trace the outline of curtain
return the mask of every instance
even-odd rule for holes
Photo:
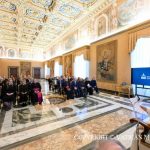
[[[89,61],[84,59],[84,55],[82,54],[80,55],[75,57],[74,66],[74,75],[75,77],[79,77],[84,78],[89,77]]]
[[[139,40],[138,38],[135,48],[131,54],[131,68],[135,68],[146,67],[150,67],[150,38],[140,38]]]
[[[57,76],[61,76],[62,74],[62,65],[59,64],[59,61],[55,61],[54,68],[54,76],[56,77]]]

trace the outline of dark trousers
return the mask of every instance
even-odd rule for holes
[[[32,105],[34,105],[38,103],[38,97],[36,93],[32,93],[31,97],[31,101]]]
[[[97,86],[93,87],[93,90],[97,92],[95,93],[99,93],[99,91],[97,87],[95,87]]]
[[[22,103],[27,104],[28,98],[28,94],[27,93],[25,94],[20,93],[20,98],[19,103]]]
[[[17,100],[13,100],[16,99],[16,98],[14,94],[9,96],[7,95],[5,95],[3,99],[3,103],[5,111],[6,110],[10,110],[12,106],[12,103]]]
[[[80,91],[80,97],[82,97],[86,98],[88,93],[87,94],[87,89],[85,88],[81,88]]]
[[[74,89],[74,94],[76,98],[80,97],[80,94],[79,89]]]
[[[67,100],[72,99],[74,99],[74,92],[71,90],[66,90]]]
[[[92,87],[88,87],[90,88],[87,88],[87,93],[88,91],[89,95],[93,95],[93,91]]]

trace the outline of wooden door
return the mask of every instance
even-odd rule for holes
[[[41,75],[41,71],[39,70],[42,68],[36,67],[34,68],[33,69],[33,77],[37,79],[40,79]]]
[[[9,66],[8,69],[8,76],[9,78],[12,74],[15,78],[16,77],[19,75],[19,67],[17,67]]]

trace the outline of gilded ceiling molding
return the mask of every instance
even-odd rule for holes
[[[97,0],[74,0],[83,5],[83,7],[89,7],[93,5]]]

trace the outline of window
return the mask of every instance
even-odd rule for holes
[[[139,39],[138,39],[134,50],[132,51],[131,56],[131,68],[139,68],[150,67],[150,38],[141,38]],[[137,93],[141,95],[150,96],[150,90],[142,89],[137,89]],[[144,86],[149,88],[150,88],[150,86]],[[135,86],[132,87],[135,88]]]
[[[55,61],[54,68],[54,76],[56,77],[57,76],[61,76],[62,74],[62,65],[59,65],[59,64],[58,60],[56,63]]]
[[[74,68],[74,76],[76,77],[80,77],[84,78],[89,77],[89,61],[85,60],[83,54],[79,56],[77,56],[75,57]]]

